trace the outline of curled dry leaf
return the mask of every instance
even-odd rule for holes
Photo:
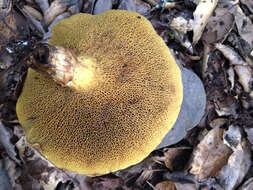
[[[218,2],[218,0],[200,0],[200,1],[197,6],[193,14],[194,15],[193,28],[193,43],[196,44],[200,38],[202,34],[207,23],[208,19],[211,15],[215,8]]]
[[[253,178],[248,179],[245,183],[244,181],[243,185],[238,189],[241,190],[252,190],[253,188]]]
[[[39,21],[42,21],[43,17],[39,11],[34,8],[27,5],[26,4],[23,8],[23,11],[30,15],[34,18]]]
[[[45,11],[49,8],[49,5],[48,0],[34,0],[35,2],[40,8],[45,15]]]
[[[213,176],[215,176],[218,171],[226,164],[228,158],[232,152],[232,150],[227,146],[223,143],[223,136],[224,130],[218,127],[213,129],[204,137],[204,138],[199,144],[195,150],[193,156],[193,160],[191,164],[192,169],[191,167],[190,173],[195,174],[197,179],[200,180]]]
[[[52,29],[54,25],[55,24],[61,20],[67,18],[71,16],[70,13],[66,12],[62,14],[57,16],[54,20],[49,26],[48,28],[48,32],[43,36],[43,39],[46,39],[50,38]]]
[[[212,14],[208,20],[205,31],[204,30],[202,38],[205,42],[210,43],[216,43],[224,40],[234,26],[234,18],[232,14],[228,11],[228,8],[217,8],[214,10],[214,14]]]
[[[221,170],[217,177],[220,183],[224,189],[229,190],[234,190],[240,184],[247,173],[250,167],[251,163],[251,156],[250,147],[248,141],[244,138],[241,143],[234,148],[234,151],[230,157],[229,157],[227,165]]]
[[[224,45],[220,43],[216,43],[218,44],[215,44],[215,46],[218,50],[222,52],[225,57],[229,60],[232,65],[248,65],[248,63],[243,60],[238,54],[238,53],[231,48],[231,47]]]
[[[164,153],[166,160],[165,158],[165,163],[166,167],[170,169],[172,171],[179,170],[183,170],[184,168],[184,164],[181,163],[187,163],[187,159],[188,160],[190,155],[192,151],[192,149],[188,147],[177,147],[175,148],[168,148]]]
[[[158,190],[177,190],[176,186],[174,182],[166,181],[162,181],[164,182],[161,182],[157,184],[156,183],[155,189]]]
[[[253,25],[249,17],[246,16],[238,5],[237,6],[237,12],[236,10],[234,17],[235,15],[235,22],[239,33],[242,39],[247,42],[251,47],[251,51],[253,47],[253,37],[252,33],[253,29]],[[250,54],[250,52],[247,53]]]
[[[53,22],[56,17],[62,14],[70,7],[74,5],[80,6],[79,5],[79,1],[77,0],[56,0],[54,1],[53,1],[49,8],[45,11],[44,16],[45,22],[48,26],[49,25]]]
[[[252,69],[248,66],[244,66],[238,65],[234,67],[235,71],[239,78],[239,81],[243,87],[244,91],[249,93],[250,92],[251,92],[250,84],[252,81]]]
[[[209,123],[209,124],[212,128],[221,127],[227,123],[228,121],[228,119],[224,118],[218,118],[213,120]]]

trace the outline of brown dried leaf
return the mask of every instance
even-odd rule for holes
[[[197,179],[200,180],[213,176],[215,176],[218,171],[226,164],[228,158],[232,152],[230,148],[223,144],[223,134],[224,130],[220,128],[215,128],[210,131],[209,132],[199,144],[195,150],[193,160],[191,164],[192,167],[190,171],[193,174],[195,174]]]
[[[175,183],[170,181],[165,181],[161,182],[157,184],[156,184],[155,188],[157,189],[155,190],[177,190]]]
[[[218,118],[213,120],[212,120],[209,125],[213,128],[220,127],[221,127],[228,122],[228,119],[224,118]]]
[[[170,169],[172,171],[185,169],[184,168],[185,165],[182,163],[187,163],[187,158],[189,158],[189,154],[192,152],[191,148],[187,147],[177,147],[175,148],[168,148],[164,154],[166,159],[165,158],[165,163],[166,167]]]
[[[250,167],[251,163],[251,155],[250,146],[248,142],[245,138],[243,138],[242,130],[238,127],[234,126],[230,126],[224,138],[228,144],[232,147],[234,152],[232,154],[229,158],[228,161],[227,165],[223,167],[223,168],[217,176],[220,184],[227,190],[233,190],[240,184],[247,173]]]
[[[44,15],[45,23],[48,25],[50,25],[56,17],[60,15],[66,11],[68,7],[72,6],[75,3],[77,3],[77,0],[73,1],[74,0],[54,0],[50,6],[45,12]]]
[[[228,11],[228,8],[216,8],[214,12],[210,17],[206,26],[206,30],[203,33],[202,39],[208,43],[216,43],[219,41],[223,41],[226,37],[234,25],[234,18],[232,14]]]
[[[8,41],[11,37],[15,37],[17,34],[15,32],[17,28],[15,17],[13,13],[13,11],[11,11],[4,19],[4,21],[0,20],[0,49],[1,51],[2,46],[8,42]]]
[[[193,43],[196,44],[200,38],[202,34],[207,23],[209,17],[210,17],[218,2],[218,0],[200,0],[200,1],[198,4],[198,5],[193,14],[194,15],[193,28],[193,34],[194,32],[193,39]]]

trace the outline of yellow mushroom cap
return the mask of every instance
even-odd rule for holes
[[[111,10],[98,15],[78,14],[55,24],[49,44],[56,46],[60,46],[71,49],[75,54],[81,66],[75,68],[73,82],[74,88],[64,87],[58,84],[51,78],[32,69],[29,69],[22,92],[17,103],[17,112],[18,118],[25,130],[28,142],[32,144],[39,144],[41,153],[50,161],[58,167],[82,174],[94,176],[101,175],[119,170],[140,162],[154,150],[174,124],[179,113],[183,97],[183,90],[180,71],[166,45],[157,34],[149,21],[137,13],[120,10]]]

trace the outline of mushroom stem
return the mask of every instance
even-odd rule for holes
[[[68,85],[73,79],[74,75],[74,71],[78,61],[77,60],[76,56],[68,49],[58,46],[52,46],[48,44],[44,43],[40,44],[37,44],[33,51],[29,61],[29,66],[37,71],[48,74],[50,76],[59,84],[63,86],[70,86]]]

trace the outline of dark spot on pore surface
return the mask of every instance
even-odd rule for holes
[[[141,19],[141,17],[139,16],[136,17],[139,19]]]
[[[135,104],[139,102],[140,100],[140,98],[134,98],[130,100],[128,100],[129,105],[130,104]]]
[[[28,120],[35,120],[37,118],[33,116],[31,116],[26,119]]]

